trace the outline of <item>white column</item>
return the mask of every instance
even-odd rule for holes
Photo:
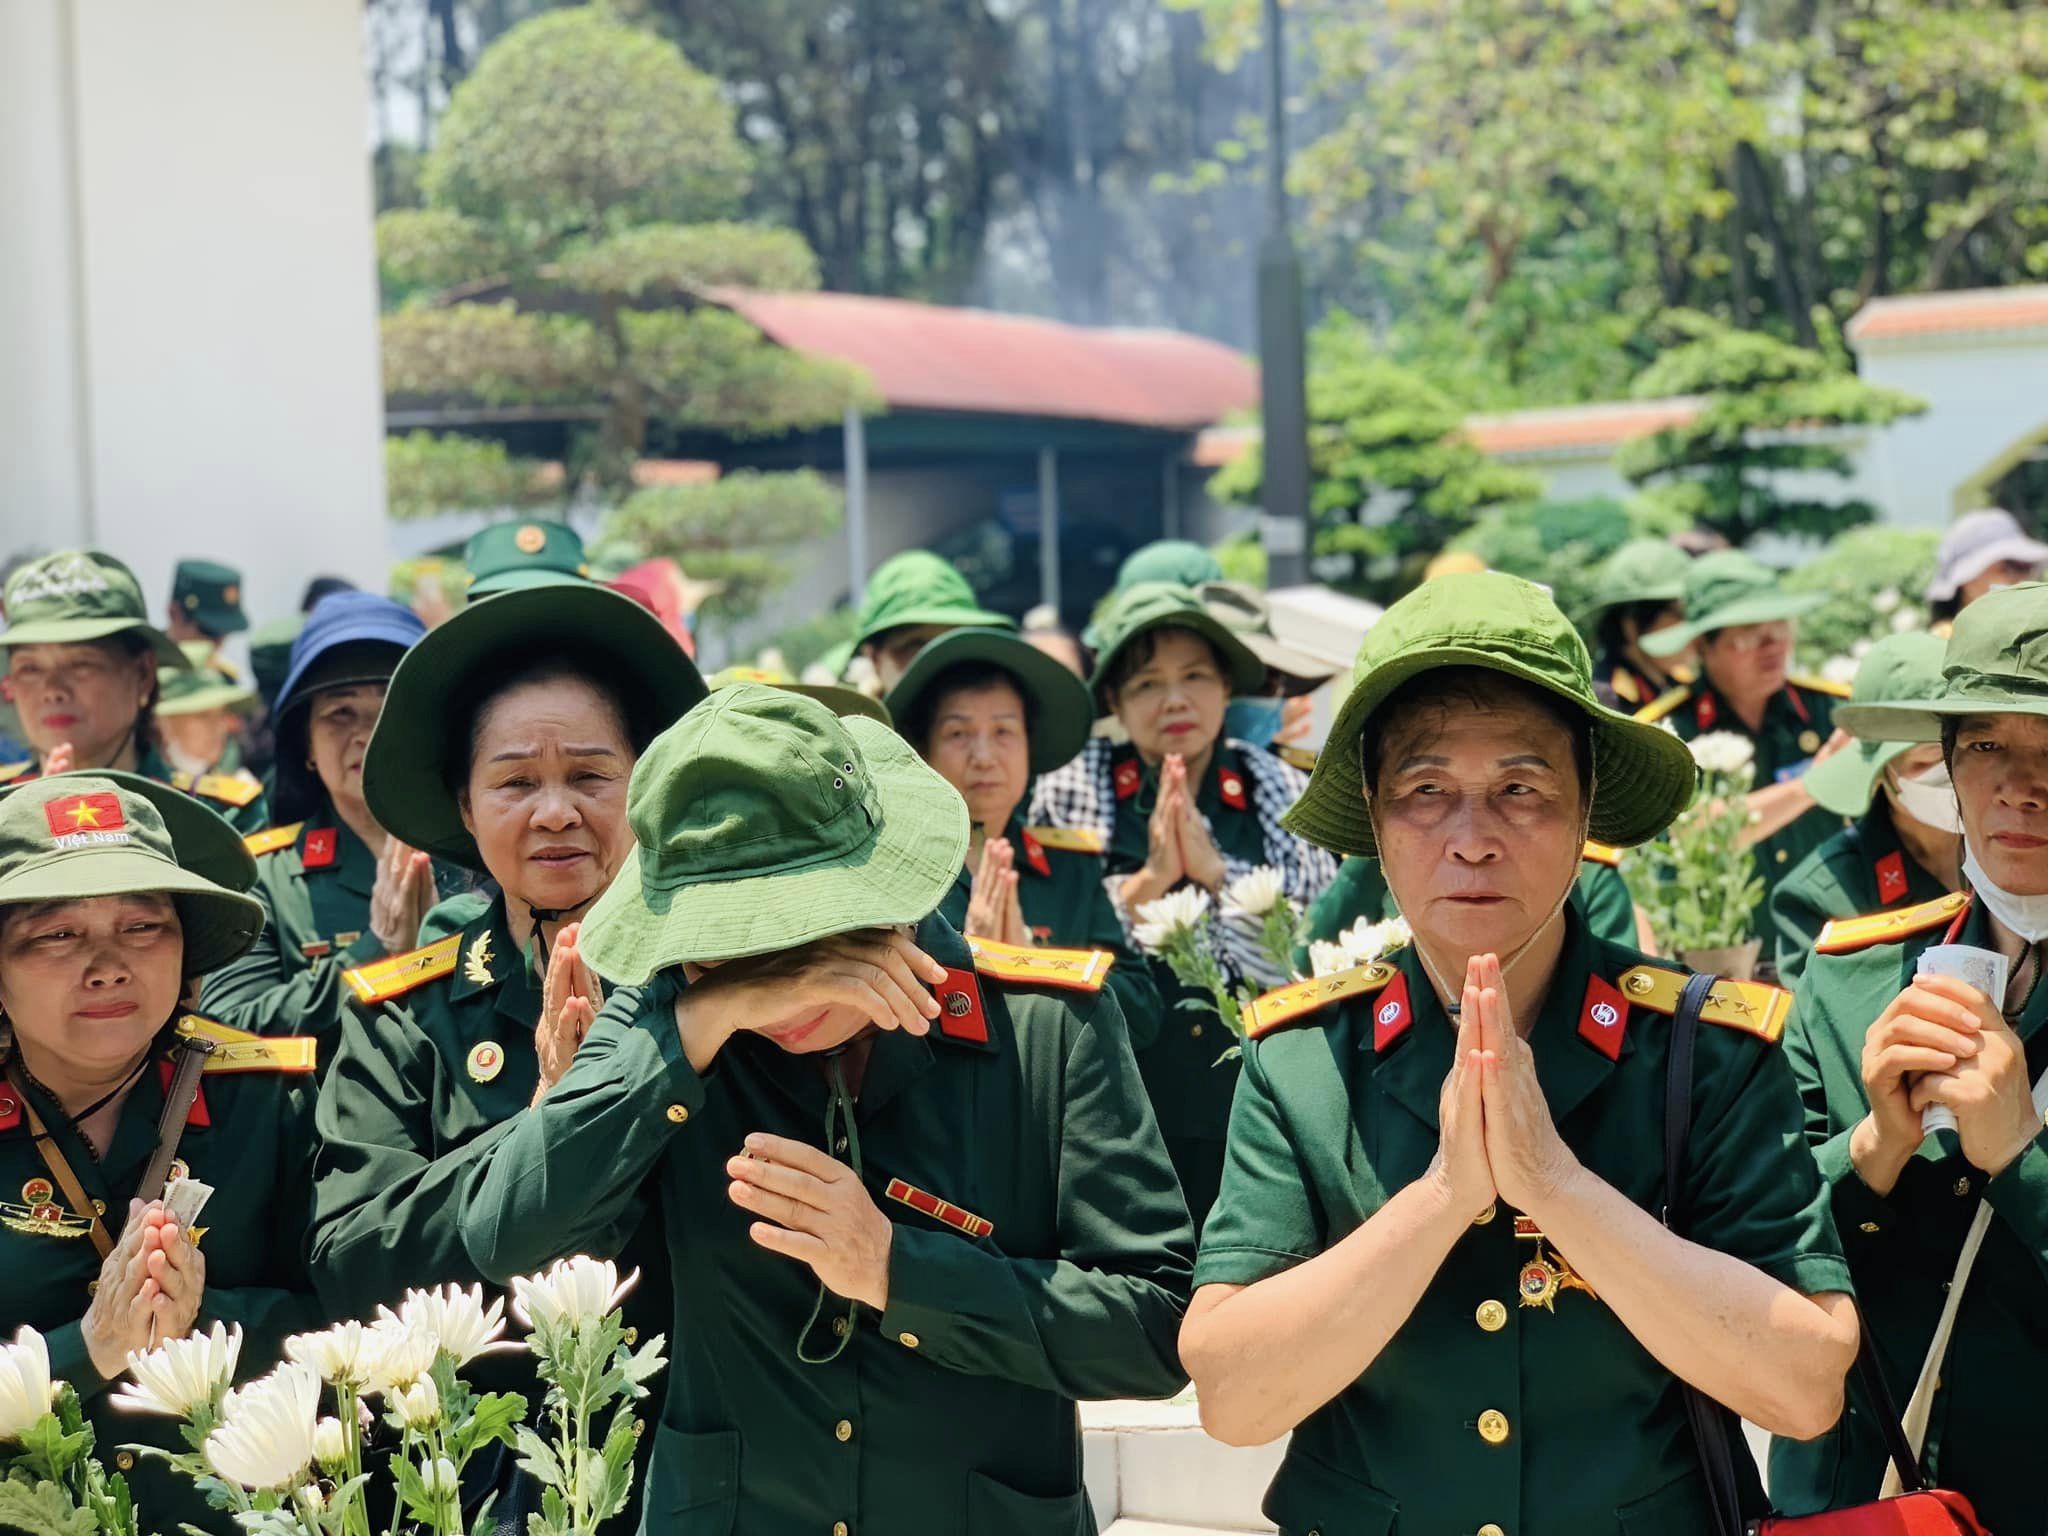
[[[1038,456],[1038,488],[1040,527],[1041,602],[1058,609],[1061,598],[1060,554],[1060,505],[1057,449],[1042,446]]]
[[[843,447],[850,601],[856,608],[863,602],[868,571],[867,458],[863,417],[857,407],[849,406],[844,414]]]

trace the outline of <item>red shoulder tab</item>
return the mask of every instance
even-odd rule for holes
[[[948,968],[946,980],[935,987],[935,996],[940,1005],[939,1032],[945,1038],[961,1042],[987,1046],[990,1038],[985,1008],[976,973],[971,969]]]
[[[1578,1028],[1580,1037],[1610,1060],[1618,1060],[1625,1039],[1628,1019],[1628,1004],[1619,988],[1596,973],[1589,977]]]

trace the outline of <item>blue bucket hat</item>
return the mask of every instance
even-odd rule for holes
[[[276,708],[277,749],[272,810],[279,824],[302,819],[320,807],[325,791],[305,763],[310,700],[324,689],[367,683],[387,683],[405,652],[427,633],[424,624],[410,608],[381,595],[353,590],[336,592],[320,600],[310,612],[294,644]]]

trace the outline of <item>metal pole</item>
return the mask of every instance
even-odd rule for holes
[[[1310,469],[1308,453],[1302,277],[1289,226],[1286,179],[1284,40],[1279,0],[1265,0],[1265,43],[1268,65],[1267,231],[1261,245],[1258,272],[1263,438],[1262,508],[1258,531],[1268,557],[1269,585],[1276,588],[1304,583],[1308,578]]]
[[[857,407],[849,407],[844,414],[843,449],[850,597],[856,607],[864,600],[866,576],[868,572],[867,531],[867,455],[863,419]]]
[[[1038,455],[1038,487],[1040,528],[1041,602],[1058,610],[1061,599],[1060,558],[1060,508],[1057,449],[1042,446]]]
[[[1177,451],[1169,451],[1162,458],[1162,537],[1169,539],[1182,538],[1182,510],[1180,501],[1179,458]]]

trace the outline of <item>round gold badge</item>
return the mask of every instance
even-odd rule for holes
[[[516,534],[514,540],[516,548],[523,553],[530,555],[539,553],[545,547],[546,539],[545,531],[536,525],[529,524],[521,527]]]
[[[21,1191],[22,1203],[33,1208],[47,1204],[53,1199],[54,1187],[48,1179],[34,1178],[25,1183]]]
[[[466,1064],[469,1077],[479,1083],[487,1083],[495,1079],[502,1071],[504,1060],[502,1049],[494,1042],[479,1042],[469,1053]]]
[[[1817,732],[1810,729],[1802,732],[1798,738],[1798,745],[1800,750],[1809,754],[1818,751],[1821,744],[1821,737]]]

